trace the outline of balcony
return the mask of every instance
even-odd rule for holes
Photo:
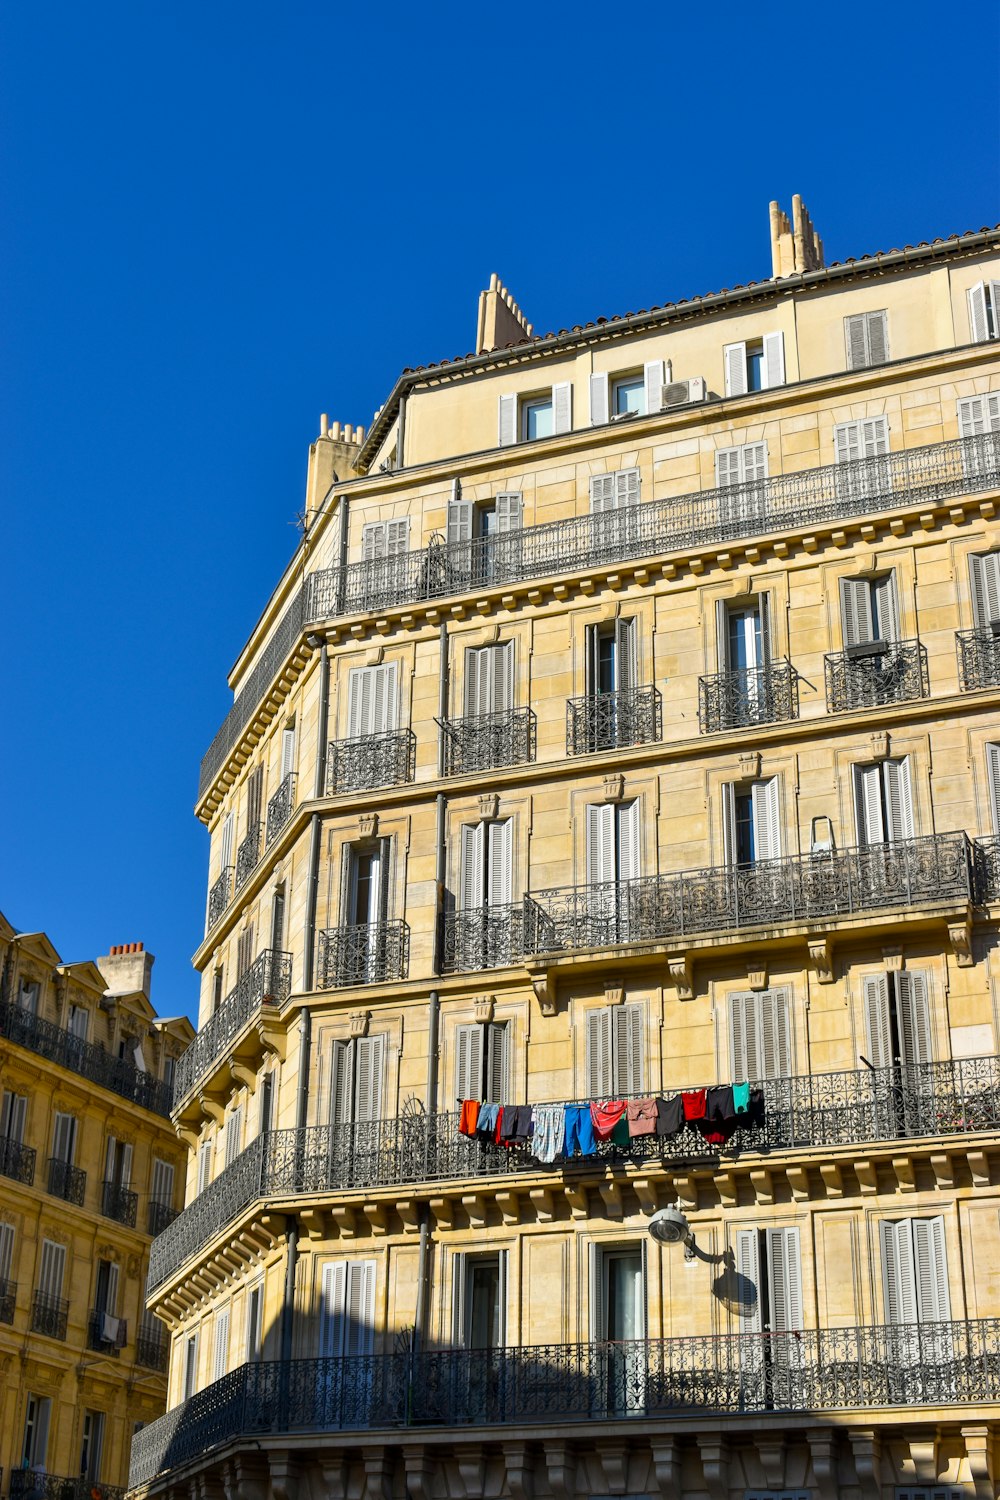
[[[86,1172],[59,1158],[50,1158],[48,1162],[48,1175],[47,1190],[53,1196],[78,1206],[83,1206],[86,1183]]]
[[[138,1194],[119,1184],[105,1180],[102,1185],[102,1215],[129,1227],[135,1227],[137,1218]]]
[[[662,738],[662,716],[660,695],[653,686],[618,692],[592,694],[567,700],[566,750],[568,755],[574,756],[656,742]]]
[[[483,970],[504,967],[518,962],[529,949],[525,937],[525,902],[448,912],[443,917],[442,965],[446,972]]]
[[[0,1281],[0,1323],[13,1324],[16,1304],[17,1282],[7,1279]]]
[[[183,1210],[151,1246],[148,1290],[158,1287],[243,1212],[258,1201],[311,1200],[322,1194],[359,1188],[395,1188],[424,1182],[496,1178],[541,1171],[527,1146],[507,1147],[460,1136],[457,1112],[405,1115],[375,1122],[274,1131],[258,1138]],[[996,1130],[1000,1124],[1000,1058],[994,1056],[926,1064],[911,1068],[866,1069],[760,1081],[765,1103],[764,1123],[738,1132],[731,1149],[744,1153],[856,1145]],[[608,1166],[679,1163],[709,1167],[718,1164],[719,1148],[708,1143],[690,1124],[674,1137],[640,1137],[621,1145],[613,1141],[601,1143],[594,1158],[567,1160],[543,1170],[602,1176]]]
[[[141,1323],[136,1342],[135,1362],[148,1369],[165,1374],[168,1368],[169,1354],[169,1342],[164,1325],[158,1319],[146,1317]]]
[[[319,933],[316,988],[320,990],[405,979],[408,971],[409,927],[403,920],[387,920],[379,922],[328,929]]]
[[[536,716],[530,708],[524,708],[447,720],[436,720],[444,739],[444,775],[460,775],[533,762],[535,757],[536,731]]]
[[[295,803],[296,773],[291,773],[284,778],[277,790],[269,800],[267,805],[266,822],[265,847],[269,848],[290,819]]]
[[[220,875],[211,888],[209,893],[206,929],[206,933],[212,930],[220,919],[229,903],[233,888],[234,866],[228,865],[222,871]]]
[[[42,1470],[12,1469],[10,1475],[9,1500],[26,1500],[37,1497],[41,1500],[96,1500],[125,1500],[125,1489],[102,1482],[95,1484],[92,1479],[82,1476],[62,1476],[49,1474]]]
[[[29,1186],[33,1184],[35,1168],[36,1154],[35,1150],[17,1141],[4,1137],[0,1137],[0,1174],[16,1182]]]
[[[256,866],[259,859],[262,825],[259,819],[250,828],[238,848],[235,869],[234,894],[239,891],[249,878]]]
[[[1000,900],[1000,835],[977,839],[973,847],[975,872],[976,898],[982,903],[991,902]]]
[[[329,742],[326,791],[328,796],[407,784],[413,781],[416,743],[415,735],[410,730],[395,730],[377,734]]]
[[[450,546],[439,543],[395,557],[368,560],[311,574],[293,598],[202,760],[198,796],[207,792],[309,625],[352,614],[371,615],[392,607],[466,592],[477,576],[491,587],[681,551],[903,506],[923,506],[1000,487],[1000,447],[994,434],[984,434],[843,464],[827,465],[732,486],[647,501],[622,510],[570,518]]]
[[[292,954],[281,950],[266,949],[261,953],[176,1062],[174,1100],[179,1105],[212,1068],[244,1026],[263,1004],[282,1004],[291,993]]]
[[[985,688],[1000,686],[1000,622],[992,628],[956,632],[959,677],[962,691],[973,691]]]
[[[712,733],[798,719],[799,712],[799,675],[786,659],[760,667],[723,672],[699,678],[699,724],[702,733]]]
[[[604,1343],[557,1344],[477,1350],[451,1349],[247,1364],[231,1372],[136,1434],[132,1448],[129,1487],[139,1486],[230,1441],[269,1434],[418,1427],[501,1426],[532,1427],[625,1418],[687,1422],[701,1415],[834,1412],[896,1407],[980,1405],[1000,1400],[1000,1318],[934,1323],[810,1329],[794,1333],[701,1335]]]
[[[147,1232],[154,1237],[163,1232],[177,1216],[177,1211],[171,1204],[150,1200],[147,1211]]]
[[[127,1324],[125,1320],[109,1317],[102,1309],[92,1309],[88,1321],[87,1348],[113,1358],[119,1358],[121,1348],[125,1346],[127,1338]]]
[[[69,1303],[65,1298],[51,1296],[36,1289],[33,1298],[31,1312],[31,1331],[61,1340],[66,1339]]]
[[[743,867],[725,866],[612,883],[539,891],[525,897],[524,956],[617,946],[624,943],[669,941],[679,937],[848,916],[899,907],[910,908],[950,901],[968,902],[972,895],[972,854],[965,833],[950,833],[897,842],[786,857]]]
[[[128,1100],[166,1117],[170,1111],[170,1089],[152,1074],[139,1070],[127,1059],[111,1057],[101,1046],[82,1041],[71,1032],[39,1018],[15,1004],[0,1004],[0,1034],[19,1045],[62,1066]]]
[[[826,704],[829,712],[837,713],[892,704],[922,698],[929,694],[926,649],[916,640],[897,642],[875,641],[853,647],[843,652],[825,655]]]

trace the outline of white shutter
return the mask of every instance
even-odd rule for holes
[[[512,901],[512,819],[487,823],[488,855],[486,898],[490,906],[506,906]]]
[[[174,1166],[158,1158],[154,1158],[153,1165],[151,1197],[154,1202],[169,1206],[173,1204],[174,1186]]]
[[[627,803],[619,804],[617,808],[617,830],[618,848],[617,853],[618,879],[624,881],[638,878],[640,873],[640,849],[639,798]]]
[[[14,1229],[9,1223],[0,1223],[0,1283],[4,1283],[10,1280],[13,1267]]]
[[[753,782],[751,789],[752,808],[754,823],[755,862],[779,858],[781,854],[779,792],[778,777],[772,777],[765,780]]]
[[[592,804],[587,807],[587,885],[594,885],[612,881],[616,878],[615,863],[615,804]]]
[[[979,629],[988,630],[995,621],[1000,620],[1000,551],[978,556],[971,556],[969,562],[975,626]]]
[[[57,1112],[55,1118],[53,1144],[53,1158],[66,1163],[72,1163],[74,1153],[76,1134],[76,1120],[74,1116]]]
[[[888,822],[887,835],[889,843],[914,838],[914,831],[909,757],[896,760],[887,760],[882,764],[885,784],[885,802]]]
[[[917,1291],[917,1312],[920,1322],[950,1321],[951,1315],[946,1259],[944,1221],[942,1215],[929,1218],[916,1218],[912,1223],[915,1282]]]
[[[612,1008],[606,1006],[586,1012],[586,1072],[588,1097],[594,1101],[606,1099],[614,1092],[612,1073]]]
[[[383,1034],[355,1039],[355,1094],[353,1120],[356,1124],[378,1121],[382,1118],[382,1093],[384,1066],[385,1038]]]
[[[755,1052],[752,1048],[755,1033],[754,996],[752,992],[731,994],[729,999],[731,1077],[738,1082],[745,1081],[756,1075]]]
[[[222,827],[220,868],[224,869],[233,863],[234,815],[231,811],[226,817]]]
[[[468,648],[465,653],[465,694],[464,711],[466,716],[475,717],[487,712],[488,695],[489,653],[490,648]]]
[[[884,415],[861,420],[859,424],[861,456],[865,458],[886,455],[889,450],[888,420]]]
[[[847,422],[834,427],[835,461],[841,463],[858,460],[861,456],[861,433],[860,422]]]
[[[847,363],[848,371],[863,368],[868,364],[865,330],[866,314],[848,317],[844,320]]]
[[[725,388],[727,397],[739,396],[746,393],[748,384],[747,377],[746,344],[742,342],[724,346],[723,352],[725,373]]]
[[[351,669],[348,681],[348,738],[354,738],[383,733],[395,727],[396,687],[396,662]]]
[[[980,282],[969,289],[967,294],[968,298],[971,342],[981,342],[989,339],[989,323],[987,309],[985,282]]]
[[[490,1102],[503,1103],[508,1096],[509,1050],[509,1026],[505,1023],[491,1022],[481,1029],[485,1036],[486,1048],[486,1097]]]
[[[898,599],[895,580],[895,573],[891,572],[872,581],[870,593],[872,611],[873,629],[877,628],[877,638],[893,643],[899,639],[899,616]]]
[[[353,1104],[353,1071],[354,1045],[353,1041],[335,1040],[332,1047],[331,1060],[331,1103],[330,1116],[332,1125],[350,1123]]]
[[[482,1097],[484,1028],[480,1023],[460,1025],[456,1029],[456,1075],[455,1096],[460,1102],[467,1099],[478,1100]]]
[[[515,444],[517,440],[517,397],[514,393],[499,396],[498,435],[499,446],[509,446]]]
[[[987,770],[990,792],[994,833],[1000,834],[1000,744],[990,742],[987,746]]]
[[[612,1090],[617,1096],[640,1093],[643,1088],[643,1006],[634,1004],[617,1006],[609,1008],[613,1021],[614,1049],[614,1063]]]
[[[44,1239],[42,1240],[40,1267],[37,1290],[45,1296],[55,1299],[62,1298],[66,1255],[66,1246]]]
[[[473,533],[473,502],[460,499],[449,500],[447,511],[447,543],[451,545],[471,541]]]
[[[755,1076],[766,1079],[788,1078],[791,1071],[790,1023],[788,1009],[788,992],[783,989],[771,989],[757,993],[758,1017],[759,1070]]]
[[[913,1246],[912,1221],[904,1219],[897,1221],[881,1221],[879,1226],[882,1266],[885,1320],[889,1324],[910,1324],[918,1321],[918,1308]]]
[[[523,525],[522,517],[523,511],[522,496],[520,492],[500,492],[495,499],[495,516],[497,533],[501,533],[519,530]]]
[[[590,476],[590,505],[591,513],[598,514],[615,508],[615,473],[607,473]]]
[[[887,1068],[893,1064],[888,985],[888,976],[884,974],[864,975],[863,987],[868,1059],[876,1069]]]
[[[661,359],[644,363],[644,386],[646,410],[646,415],[658,413],[661,409],[664,380],[664,363]]]
[[[208,1185],[210,1179],[212,1152],[212,1144],[210,1140],[205,1140],[200,1145],[198,1155],[197,1185],[196,1191],[199,1195]]]
[[[889,359],[887,328],[887,315],[885,311],[878,311],[865,314],[865,335],[867,343],[868,364],[875,365],[884,363]]]
[[[242,1129],[243,1115],[242,1106],[233,1110],[226,1121],[224,1134],[225,1138],[224,1155],[225,1166],[229,1167],[240,1152],[242,1141]]]
[[[882,812],[882,780],[881,767],[876,764],[855,767],[858,834],[858,842],[863,845],[874,845],[887,841]]]
[[[609,381],[607,373],[592,373],[589,380],[590,412],[590,420],[592,425],[605,425],[609,420]]]
[[[557,435],[570,432],[572,428],[572,382],[562,382],[552,385],[553,433]]]
[[[840,583],[843,635],[845,648],[871,641],[873,637],[873,622],[870,581],[866,579],[841,578]]]
[[[772,1333],[792,1332],[802,1330],[803,1318],[799,1229],[795,1227],[767,1228],[765,1234],[768,1269],[770,1329]]]
[[[620,509],[627,506],[637,504],[640,497],[640,474],[638,468],[630,468],[617,471],[613,474],[614,484],[614,503],[616,508]]]
[[[502,713],[507,712],[513,705],[514,681],[514,643],[512,641],[490,647],[490,660],[492,668],[492,686],[489,712]]]
[[[726,487],[738,485],[741,481],[741,475],[740,452],[739,448],[734,447],[717,450],[715,456],[715,478],[717,487]]]
[[[743,481],[749,483],[761,481],[767,477],[767,445],[766,441],[743,445],[739,450]]]
[[[386,555],[386,530],[383,522],[373,522],[363,525],[362,532],[362,561],[371,561]]]
[[[783,341],[783,333],[779,331],[763,336],[763,379],[764,388],[769,389],[781,386],[785,383],[785,371]]]
[[[376,1264],[374,1260],[348,1262],[347,1274],[345,1330],[343,1340],[343,1353],[348,1356],[371,1354],[374,1346],[374,1305]]]
[[[321,1270],[319,1348],[320,1358],[339,1357],[343,1352],[344,1328],[344,1313],[347,1273],[347,1263],[342,1261],[324,1263]]]
[[[282,782],[294,771],[295,759],[295,726],[288,726],[282,732],[280,775]]]
[[[387,556],[397,556],[405,554],[408,548],[409,536],[409,517],[388,520],[385,524],[386,541],[385,548]]]
[[[738,1275],[741,1279],[740,1291],[739,1332],[747,1334],[761,1332],[763,1322],[760,1295],[759,1233],[756,1228],[736,1230],[736,1262]]]
[[[108,1262],[108,1274],[106,1300],[104,1311],[113,1317],[118,1315],[120,1276],[120,1268],[116,1262]]]
[[[481,822],[471,825],[463,825],[461,832],[461,867],[460,882],[462,910],[474,910],[483,906],[485,891],[485,876],[484,872],[486,825]]]
[[[932,1059],[931,1037],[927,980],[924,974],[901,971],[895,974],[897,1006],[897,1018],[900,1036],[902,1063],[912,1066],[930,1063]]]

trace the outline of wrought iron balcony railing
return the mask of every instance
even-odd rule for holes
[[[137,1364],[160,1373],[166,1373],[169,1359],[169,1341],[164,1326],[156,1319],[144,1319],[140,1326],[136,1342],[135,1358]]]
[[[1000,486],[1000,441],[997,434],[984,434],[843,464],[827,465],[756,481],[643,502],[620,510],[557,521],[450,546],[439,543],[400,556],[369,560],[310,574],[292,600],[202,761],[198,796],[207,791],[241,737],[265,695],[310,624],[352,614],[373,614],[385,608],[466,591],[476,570],[493,586],[698,547],[905,505],[926,505]]]
[[[25,1185],[32,1185],[34,1178],[36,1153],[34,1148],[28,1147],[17,1141],[4,1137],[0,1137],[0,1175]]]
[[[660,741],[662,737],[662,711],[660,694],[653,686],[617,692],[591,694],[567,700],[566,746],[568,755],[580,755]]]
[[[183,1210],[151,1246],[148,1285],[153,1291],[242,1213],[259,1201],[310,1200],[320,1194],[357,1188],[390,1188],[424,1182],[495,1177],[540,1170],[528,1146],[508,1147],[461,1136],[458,1113],[404,1115],[373,1122],[277,1131],[259,1137]],[[1000,1125],[1000,1057],[984,1057],[885,1069],[816,1074],[758,1082],[764,1098],[764,1123],[742,1131],[732,1144],[740,1152],[838,1146],[994,1130]],[[690,1124],[674,1137],[641,1136],[624,1144],[603,1142],[592,1159],[564,1161],[547,1170],[602,1174],[608,1165],[645,1162],[716,1163],[720,1150]]]
[[[533,954],[673,939],[680,936],[849,915],[896,907],[910,908],[950,900],[968,901],[972,894],[972,856],[965,833],[949,833],[897,842],[785,857],[748,866],[725,866],[612,883],[538,891],[525,898],[524,938]]]
[[[60,1340],[66,1340],[69,1304],[67,1299],[51,1296],[36,1289],[33,1296],[31,1314],[31,1330]]]
[[[255,869],[260,856],[262,825],[260,819],[251,826],[238,848],[235,868],[234,893],[241,889]]]
[[[447,912],[443,917],[442,966],[447,971],[471,971],[503,967],[518,962],[530,949],[526,942],[524,929],[525,906],[523,901],[504,905],[490,906]]]
[[[925,697],[929,692],[926,649],[916,640],[896,642],[877,641],[825,656],[826,704],[831,713],[883,706]]]
[[[284,1003],[291,991],[292,954],[281,950],[265,949],[256,959],[176,1062],[173,1099],[177,1105],[187,1097],[228,1047],[237,1034],[262,1005]]]
[[[265,846],[270,847],[290,818],[295,806],[296,773],[289,773],[269,800],[267,805]]]
[[[1000,624],[994,633],[994,629],[979,629],[955,632],[960,682],[963,691],[972,691],[984,688],[1000,686]]]
[[[13,1324],[16,1304],[17,1282],[8,1279],[0,1280],[0,1323]]]
[[[170,1089],[153,1075],[138,1069],[127,1059],[111,1057],[102,1047],[81,1040],[72,1033],[32,1014],[16,1004],[0,1003],[0,1034],[21,1046],[56,1063],[101,1086],[158,1114],[170,1116]]]
[[[445,775],[468,774],[491,769],[534,762],[536,741],[536,716],[529,707],[447,720],[436,720],[443,736]]]
[[[786,659],[758,667],[724,672],[699,678],[699,723],[702,733],[711,733],[797,719],[799,714],[799,675]]]
[[[83,1206],[86,1184],[86,1171],[58,1158],[49,1158],[47,1190],[51,1195],[79,1206]]]
[[[152,1237],[162,1233],[177,1216],[178,1210],[168,1203],[150,1200],[147,1210],[147,1231]]]
[[[696,1415],[808,1413],[893,1407],[978,1405],[1000,1399],[1000,1318],[944,1322],[812,1329],[786,1333],[693,1335],[673,1338],[481,1349],[450,1349],[256,1363],[239,1367],[135,1434],[131,1452],[130,1487],[142,1485],[235,1439],[259,1435],[365,1429],[514,1425],[521,1427],[634,1417],[688,1421]]]
[[[124,1320],[112,1319],[115,1332],[113,1337],[106,1336],[111,1331],[106,1325],[106,1313],[99,1309],[92,1309],[88,1321],[87,1348],[114,1358],[118,1358],[127,1338],[127,1326]]]
[[[102,1185],[102,1211],[103,1215],[129,1227],[135,1227],[137,1218],[138,1194],[119,1184],[105,1180]]]
[[[394,730],[376,734],[330,742],[328,748],[327,779],[327,796],[406,784],[413,780],[415,759],[416,739],[411,730]]]
[[[325,989],[405,979],[408,971],[409,939],[409,925],[403,920],[387,920],[379,922],[328,929],[319,933],[316,989]]]
[[[206,926],[206,933],[212,930],[222,916],[228,905],[233,889],[234,865],[228,865],[222,871],[209,892]]]
[[[84,1476],[61,1476],[48,1473],[42,1470],[12,1469],[10,1475],[10,1500],[34,1500],[35,1496],[42,1500],[125,1500],[126,1491],[122,1487],[96,1482]]]

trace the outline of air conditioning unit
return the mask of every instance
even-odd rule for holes
[[[706,383],[703,377],[696,377],[689,380],[672,382],[663,387],[662,398],[662,409],[668,409],[704,401],[707,397]]]

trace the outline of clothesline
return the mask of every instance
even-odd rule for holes
[[[634,1139],[648,1136],[673,1137],[692,1125],[708,1144],[725,1144],[737,1130],[764,1124],[765,1108],[763,1091],[744,1082],[679,1092],[670,1096],[652,1096],[630,1100],[610,1100],[580,1104],[558,1103],[530,1105],[461,1100],[458,1129],[463,1136],[510,1147],[531,1145],[537,1161],[551,1164],[560,1156],[593,1155],[604,1140],[627,1146]]]

